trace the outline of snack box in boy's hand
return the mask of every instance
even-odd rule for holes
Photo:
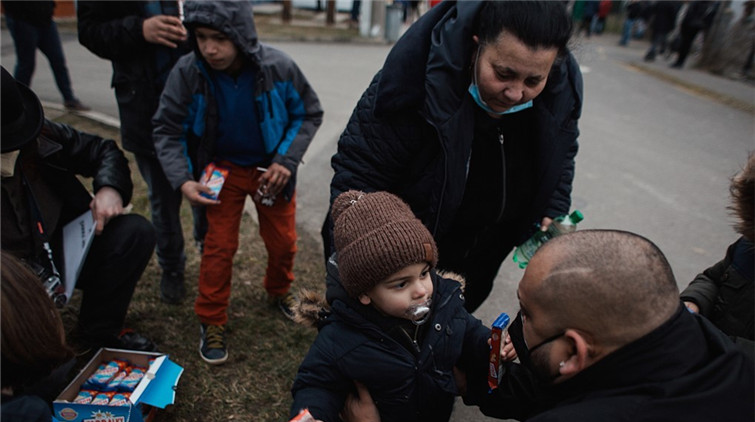
[[[156,353],[104,348],[99,350],[74,379],[53,402],[53,421],[66,422],[150,422],[154,417],[157,408],[164,408],[175,401],[175,387],[184,369],[168,359],[167,355]],[[135,385],[126,381],[140,379]]]
[[[230,170],[226,167],[218,166],[214,163],[209,163],[203,171],[202,175],[200,177],[199,183],[210,188],[212,191],[211,195],[201,191],[200,195],[210,199],[217,200],[220,192],[225,181],[228,176]]]

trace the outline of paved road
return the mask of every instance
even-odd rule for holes
[[[616,47],[616,37],[605,35],[582,41],[575,50],[584,73],[585,103],[580,124],[581,134],[572,204],[585,214],[584,228],[618,228],[639,233],[655,241],[667,255],[677,277],[679,286],[683,287],[699,272],[722,258],[727,246],[736,239],[725,207],[728,203],[728,178],[744,164],[748,151],[755,150],[753,108],[755,104],[755,89],[752,85],[726,80],[692,70],[670,71],[663,61],[648,66],[640,61],[647,44],[637,42],[629,48]],[[299,223],[302,229],[319,239],[320,225],[328,203],[328,183],[332,174],[329,164],[337,139],[357,100],[390,49],[386,45],[273,43],[294,57],[318,93],[326,112],[323,125],[306,155],[299,182]],[[109,88],[110,64],[93,56],[77,44],[74,36],[64,34],[64,46],[77,95],[102,113],[117,116],[113,93]],[[500,311],[517,312],[516,286],[522,273],[509,259],[503,265],[490,298],[475,314],[489,324]],[[46,60],[40,57],[32,86],[44,101],[60,103]],[[2,31],[2,65],[11,70],[15,59],[8,34]],[[476,410],[458,405],[452,421],[485,421]],[[737,101],[738,109],[713,99],[711,92]],[[649,71],[670,76],[664,79],[651,75]]]

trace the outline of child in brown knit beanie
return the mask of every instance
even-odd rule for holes
[[[438,275],[434,269],[438,259],[435,241],[420,220],[415,217],[408,205],[395,195],[385,192],[366,193],[358,191],[349,191],[337,196],[331,209],[334,225],[335,253],[329,261],[327,270],[327,302],[317,302],[317,296],[305,294],[300,318],[316,323],[320,331],[300,367],[292,389],[294,400],[291,410],[292,417],[306,407],[317,420],[338,421],[347,396],[354,390],[355,380],[366,386],[375,402],[383,422],[415,420],[420,421],[448,421],[455,398],[459,394],[453,369],[466,373],[467,384],[486,385],[489,329],[465,310],[460,276]]]

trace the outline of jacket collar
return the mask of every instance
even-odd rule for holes
[[[680,302],[678,310],[669,320],[650,333],[609,355],[570,380],[545,389],[559,401],[578,401],[593,393],[609,396],[611,391],[623,391],[625,395],[630,390],[645,390],[655,388],[674,390],[687,386],[696,385],[701,387],[715,378],[713,374],[735,355],[739,353],[725,336],[702,317],[689,313]]]

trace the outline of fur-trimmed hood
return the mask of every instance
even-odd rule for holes
[[[311,327],[319,327],[331,313],[332,309],[331,305],[334,300],[338,300],[346,302],[349,306],[356,307],[364,307],[358,301],[347,296],[337,276],[337,265],[331,257],[328,263],[327,290],[326,295],[316,291],[306,289],[302,289],[298,295],[299,299],[297,304],[294,308],[294,321],[300,324]],[[465,287],[465,280],[463,276],[452,272],[438,271],[432,270],[435,290],[437,291],[437,278],[441,278],[457,282],[460,286],[462,294]]]

